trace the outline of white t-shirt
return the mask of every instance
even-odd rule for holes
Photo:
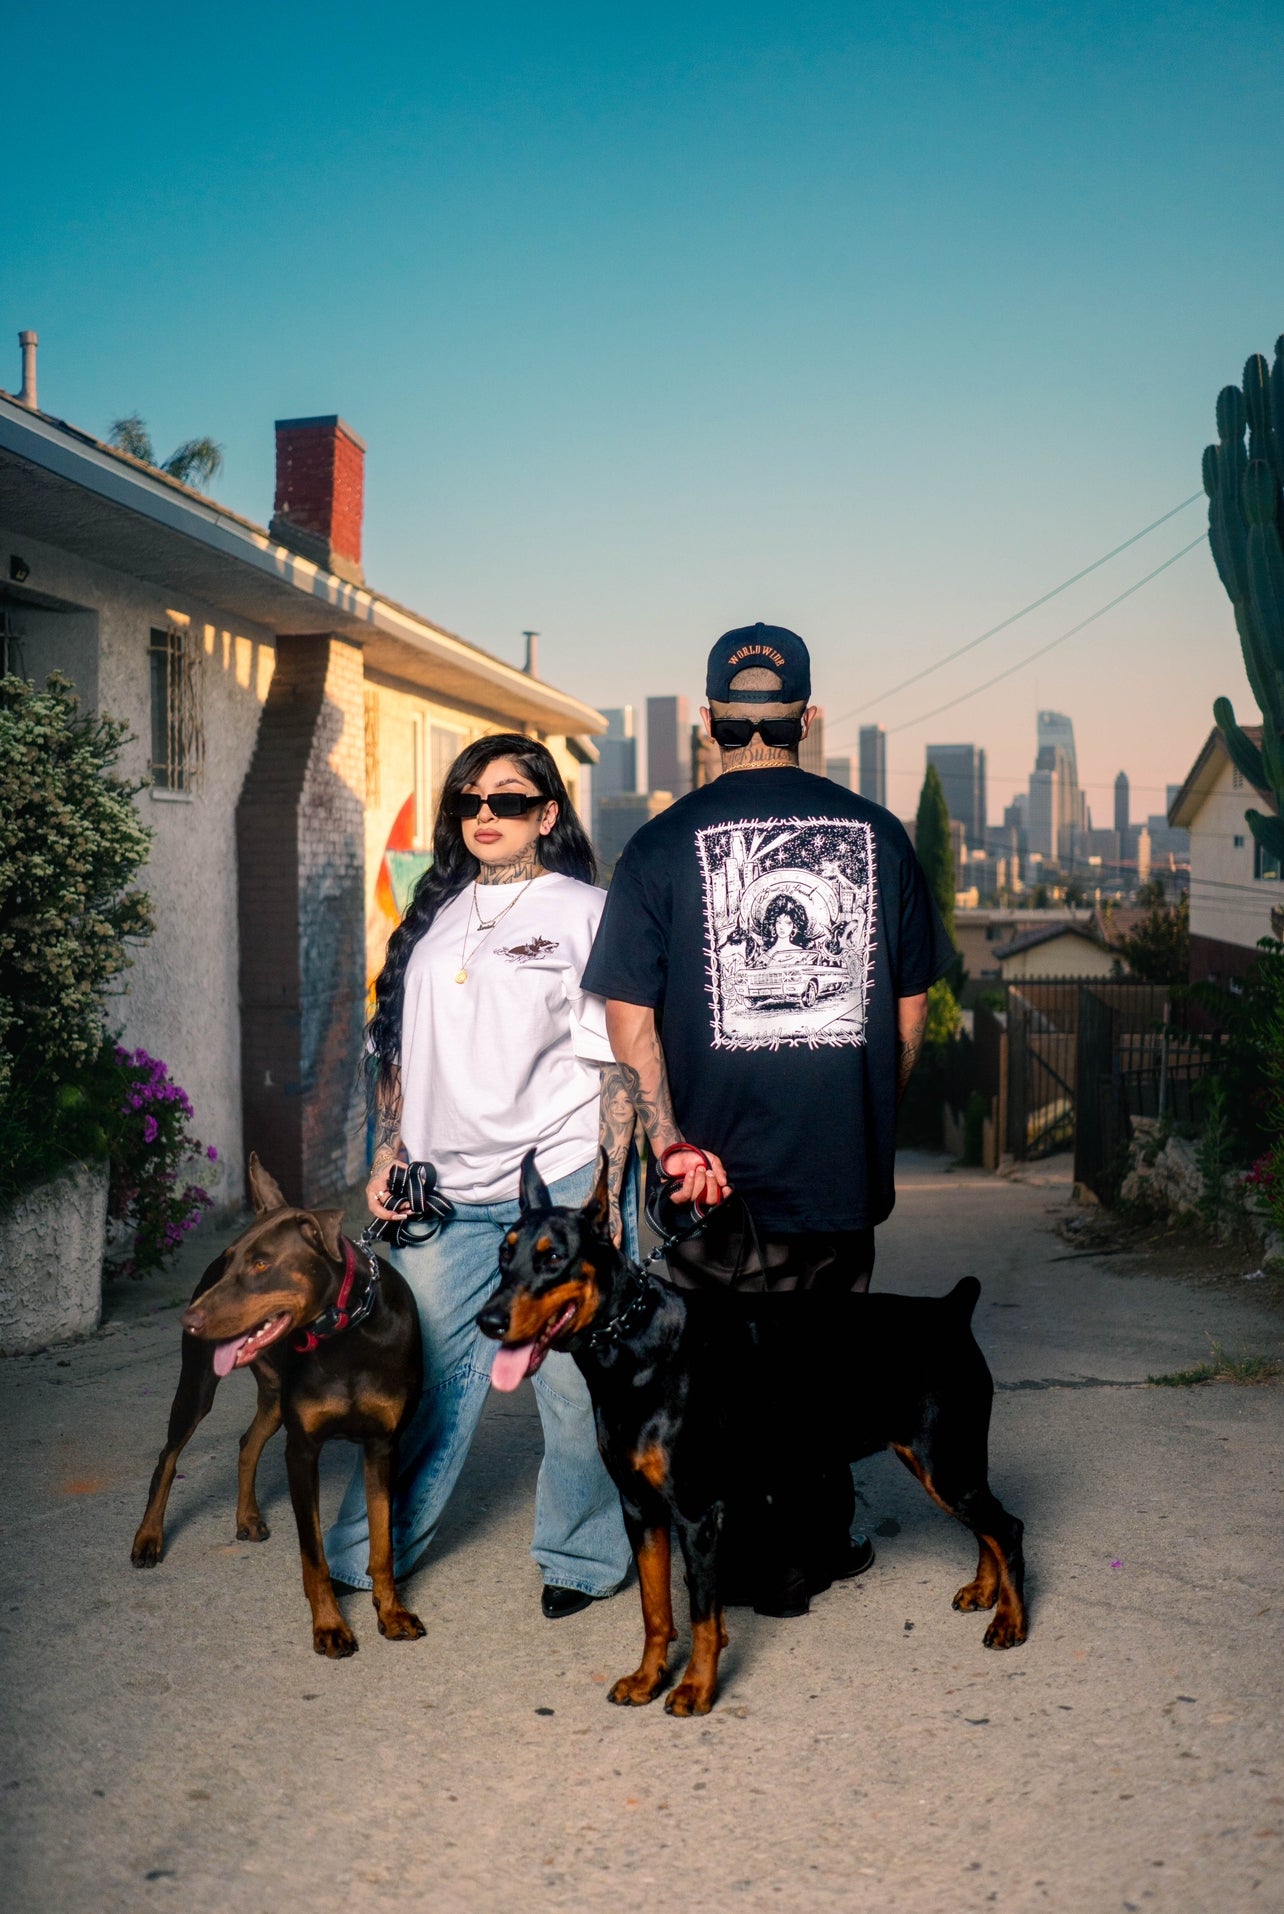
[[[522,1155],[536,1146],[540,1175],[549,1183],[591,1163],[599,1146],[600,1064],[611,1062],[603,1000],[583,993],[581,980],[604,904],[605,892],[570,877],[549,872],[523,888],[522,883],[479,887],[476,896],[482,917],[491,922],[510,901],[517,900],[489,936],[479,929],[474,909],[463,958],[473,885],[443,908],[412,952],[405,975],[401,1038],[401,1138],[410,1159],[434,1163],[442,1191],[455,1201],[482,1204],[516,1200]],[[468,974],[464,984],[454,981],[462,962]]]

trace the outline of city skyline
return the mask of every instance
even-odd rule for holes
[[[890,808],[911,812],[925,744],[951,734],[985,745],[996,799],[1021,786],[1032,713],[1065,710],[1080,730],[1080,782],[1099,807],[1123,764],[1146,811],[1202,747],[1219,692],[1250,710],[1234,623],[1205,544],[1040,661],[943,718],[925,715],[1032,654],[1201,536],[1200,502],[1061,596],[906,691],[891,692],[1195,494],[1217,393],[1284,324],[1274,256],[1260,245],[1258,188],[1284,143],[1284,74],[1259,51],[1278,34],[1278,10],[1247,0],[1234,17],[1143,4],[1109,25],[1086,1],[1039,15],[1010,1],[967,16],[931,0],[892,13],[836,7],[649,8],[645,34],[611,10],[373,11],[334,116],[334,52],[350,22],[328,3],[255,13],[231,1],[212,40],[202,20],[139,4],[126,36],[103,10],[56,0],[32,32],[57,52],[58,114],[38,87],[14,89],[8,133],[24,160],[24,200],[0,295],[0,386],[17,385],[16,331],[40,331],[42,404],[99,437],[123,414],[141,412],[160,446],[208,432],[226,448],[217,500],[261,523],[272,509],[272,418],[340,413],[367,442],[368,572],[390,594],[518,665],[526,629],[539,629],[544,676],[613,707],[629,700],[640,654],[663,688],[696,704],[706,649],[721,630],[760,619],[797,628],[811,644],[829,754],[855,753],[860,725],[886,727]],[[185,98],[195,70],[218,103],[218,142],[158,139],[153,115],[115,113],[103,139],[104,100]],[[1225,139],[1247,96],[1255,101],[1256,144]],[[334,244],[323,285],[315,272],[318,234]]]
[[[976,751],[985,828],[997,828],[1014,802],[1027,800],[1038,751],[1047,731],[1039,719],[1064,719],[1070,727],[1070,754],[1076,792],[1081,794],[1095,830],[1115,828],[1118,779],[1124,777],[1134,826],[1165,814],[1186,773],[1186,764],[1174,765],[1175,774],[1152,787],[1136,779],[1126,763],[1105,778],[1085,783],[1077,768],[1086,743],[1070,715],[1042,708],[1032,713],[1028,737],[1010,744],[1009,758],[1028,757],[1024,771],[1010,764],[1000,769],[992,769],[988,747],[972,738],[941,746],[935,740],[923,746],[918,766],[900,767],[901,788],[909,794],[901,802],[896,795],[897,768],[883,763],[877,771],[888,784],[886,807],[906,821],[914,817],[932,750]],[[689,701],[674,693],[640,692],[623,707],[599,706],[611,725],[606,738],[598,741],[612,767],[608,775],[610,791],[669,789],[651,776],[647,729],[638,719],[651,705],[682,707],[686,729],[703,728],[699,715],[703,694]],[[830,750],[826,712],[820,706],[819,741],[826,763],[848,762],[859,789],[859,753],[854,749]],[[617,758],[611,754],[623,734],[618,727],[626,712],[631,784],[618,783]],[[598,795],[600,772],[594,769],[594,803]],[[666,765],[674,746],[665,741]],[[1211,716],[1199,742],[1212,728]],[[886,737],[879,741],[884,754],[888,749]]]

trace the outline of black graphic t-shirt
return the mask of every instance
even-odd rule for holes
[[[889,812],[827,780],[791,767],[729,773],[685,797],[634,834],[618,863],[583,982],[586,991],[657,1010],[677,1119],[684,1137],[718,1154],[761,1229],[776,1233],[861,1229],[882,1222],[893,1208],[898,998],[923,993],[951,964],[954,954],[905,830]]]

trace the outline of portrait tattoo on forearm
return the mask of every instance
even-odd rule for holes
[[[657,1031],[653,1028],[647,1034],[647,1051],[639,1060],[640,1068],[623,1062],[620,1067],[626,1092],[641,1121],[655,1155],[681,1140],[673,1108],[664,1056]]]

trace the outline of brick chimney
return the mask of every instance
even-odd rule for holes
[[[276,421],[276,496],[270,532],[280,543],[353,583],[362,584],[361,549],[365,444],[337,415]]]

